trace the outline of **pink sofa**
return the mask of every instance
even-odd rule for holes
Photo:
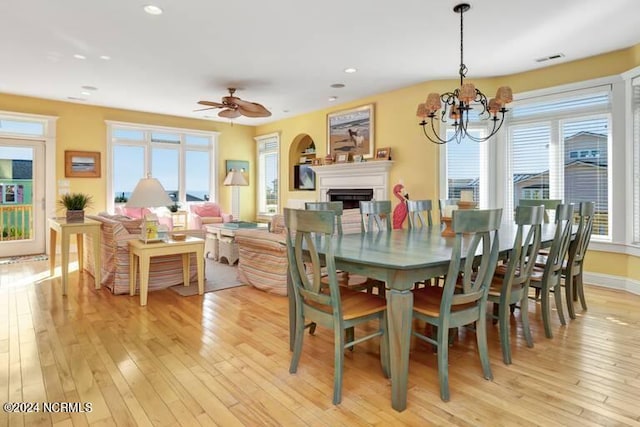
[[[231,214],[223,213],[220,207],[217,203],[209,202],[205,202],[203,203],[192,203],[190,206],[191,221],[190,219],[190,229],[198,230],[202,230],[206,224],[228,222],[232,221],[233,218]]]

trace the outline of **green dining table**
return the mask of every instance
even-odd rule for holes
[[[416,282],[446,274],[455,237],[442,237],[439,227],[418,229],[407,229],[356,234],[346,234],[332,237],[332,241],[337,269],[385,281],[387,289],[388,330],[390,347],[391,395],[392,407],[399,412],[405,410],[407,405],[408,374],[413,303],[413,295],[411,290]],[[512,249],[517,227],[513,224],[502,224],[499,233],[499,246],[501,255],[506,256]],[[295,300],[290,279],[288,285],[290,333],[290,347],[293,348],[295,325]],[[554,237],[555,224],[542,224],[542,247],[549,247]]]

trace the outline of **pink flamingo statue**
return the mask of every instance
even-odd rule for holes
[[[393,229],[403,229],[403,223],[407,217],[408,213],[407,202],[407,198],[403,193],[404,185],[401,183],[397,183],[393,188],[393,194],[400,200],[394,209],[393,214]]]

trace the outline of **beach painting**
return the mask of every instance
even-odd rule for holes
[[[355,108],[327,114],[328,137],[327,138],[328,143],[327,152],[336,158],[341,154],[351,154],[351,158],[359,154],[364,158],[372,158],[374,154],[374,104],[369,104]]]
[[[100,152],[72,151],[65,151],[65,177],[100,177]]]

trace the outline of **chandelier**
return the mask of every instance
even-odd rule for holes
[[[417,117],[422,120],[419,124],[422,128],[425,135],[431,142],[438,144],[445,144],[454,140],[459,143],[466,138],[478,142],[486,141],[495,135],[502,126],[506,111],[505,105],[513,100],[511,87],[505,86],[499,88],[495,97],[488,100],[486,96],[472,83],[465,83],[464,79],[468,70],[463,59],[463,14],[471,8],[470,4],[462,3],[454,6],[453,11],[460,14],[460,66],[459,70],[460,82],[460,87],[451,92],[440,94],[431,92],[424,103],[419,104],[417,111]],[[472,105],[477,106],[480,110],[477,119],[493,122],[488,127],[490,130],[486,136],[482,137],[475,136],[468,132]],[[447,124],[447,119],[451,120],[454,132],[449,138],[441,139],[434,124],[437,120]],[[431,132],[426,131],[430,126]]]

